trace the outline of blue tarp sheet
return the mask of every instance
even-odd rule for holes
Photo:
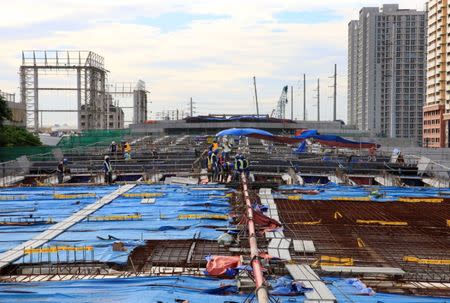
[[[317,140],[338,146],[355,147],[371,145],[375,145],[374,143],[368,142],[362,142],[349,140],[339,136],[335,135],[321,135],[314,129],[310,129],[312,130],[307,130],[302,133],[298,136],[293,137],[293,138],[298,139],[313,139]]]
[[[169,303],[187,300],[191,303],[200,303],[204,302],[215,303],[234,302],[239,303],[244,301],[247,295],[230,293],[226,294],[214,294],[218,288],[224,285],[234,285],[234,280],[225,280],[210,278],[182,277],[156,277],[69,281],[57,282],[9,283],[0,284],[0,302],[59,302],[63,303],[72,302],[128,302],[132,303],[147,302],[156,302]],[[336,297],[339,303],[440,303],[449,302],[448,299],[428,297],[423,297],[378,293],[372,296],[361,295],[359,290],[350,284],[345,279],[333,278],[323,278],[327,285]],[[289,297],[276,296],[277,302],[304,302],[305,297],[300,295]]]
[[[74,187],[54,188],[50,187],[16,188],[2,189],[0,192],[0,197],[19,198],[16,200],[0,200],[0,209],[4,212],[0,214],[0,221],[5,221],[30,220],[34,219],[47,220],[50,218],[57,223],[68,217],[73,213],[96,201],[96,200],[118,188],[116,186],[106,187],[105,185],[100,187]],[[51,225],[33,225],[29,226],[0,226],[0,252],[10,249],[46,230]],[[83,193],[95,193],[97,197],[86,197],[74,199],[54,199],[53,194],[81,194]]]
[[[94,259],[101,261],[126,262],[128,253],[136,246],[142,244],[144,239],[190,239],[195,236],[201,239],[215,240],[221,233],[214,227],[225,227],[230,224],[225,220],[199,219],[178,219],[178,215],[185,214],[216,214],[225,215],[229,213],[229,204],[223,190],[218,190],[213,187],[207,190],[194,190],[195,187],[163,185],[139,185],[127,193],[163,193],[156,200],[154,204],[141,204],[142,197],[133,198],[119,197],[93,214],[95,216],[130,215],[137,213],[142,214],[142,220],[128,221],[102,221],[98,222],[85,220],[76,224],[48,243],[47,246],[94,246]],[[36,207],[34,214],[47,218],[51,216],[54,221],[58,222],[97,200],[102,196],[116,189],[116,185],[111,187],[60,188],[58,193],[97,193],[97,197],[59,200],[53,200],[54,190],[47,188],[36,190],[27,188],[9,189],[7,193],[14,196],[27,195],[27,199],[18,201],[0,201],[2,206],[13,208],[28,207]],[[47,229],[51,225],[40,225],[36,226],[0,226],[0,252],[10,249]],[[116,238],[123,242],[129,251],[123,252],[112,252],[112,244]],[[54,261],[58,258],[72,260],[76,257],[71,253],[62,252],[57,254],[50,254],[50,258]],[[19,216],[28,216],[29,212],[14,213]],[[84,252],[78,252],[77,259]],[[30,254],[24,260],[30,261]],[[48,255],[43,253],[46,262]],[[33,201],[34,197],[42,200]],[[110,237],[114,237],[109,240],[102,240]],[[21,258],[18,263],[25,261]],[[0,195],[6,194],[3,190]]]
[[[230,128],[232,129],[227,129],[220,132],[216,134],[216,137],[229,136],[240,136],[259,135],[272,137],[275,136],[271,133],[263,130],[251,128]]]
[[[446,303],[450,302],[450,299],[430,297],[426,297],[412,296],[378,293],[372,296],[361,294],[360,290],[348,283],[346,279],[334,278],[323,278],[327,285],[336,297],[339,303],[410,303]]]

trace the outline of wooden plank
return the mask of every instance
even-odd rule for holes
[[[323,281],[312,281],[311,283],[315,291],[316,291],[320,298],[321,302],[334,302],[336,301],[336,297],[333,294],[328,288]],[[305,295],[308,300],[308,296],[306,292]]]
[[[305,253],[312,253],[316,252],[316,251],[313,241],[309,240],[305,240],[303,241],[304,249]]]
[[[290,261],[291,260],[291,256],[289,252],[289,250],[285,249],[272,248],[268,248],[268,254],[274,257],[281,259]]]
[[[315,273],[309,265],[305,264],[286,264],[285,266],[288,271],[294,280],[299,281],[316,281],[320,280],[319,276]]]

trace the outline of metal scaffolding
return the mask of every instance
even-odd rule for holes
[[[78,129],[107,129],[109,126],[108,121],[109,111],[109,107],[106,100],[106,79],[108,71],[104,68],[104,58],[101,56],[91,51],[36,50],[30,50],[26,51],[22,51],[22,64],[20,67],[20,88],[21,102],[26,103],[27,115],[27,127],[37,131],[39,127],[39,112],[77,112],[78,120]],[[77,97],[77,110],[52,110],[54,109],[43,110],[39,108],[39,91],[76,91]],[[76,87],[40,87],[39,82],[40,76],[44,75],[49,72],[64,73],[68,74],[75,71],[76,75]],[[86,114],[86,121],[85,125],[81,126],[81,113],[82,107]]]
[[[108,85],[108,92],[115,100],[114,104],[119,107],[123,109],[133,109],[133,114],[132,118],[127,116],[125,122],[136,124],[144,123],[147,119],[147,104],[148,100],[147,95],[150,92],[146,90],[145,82],[142,80],[138,80],[137,83],[129,82],[118,82]],[[132,98],[133,102],[131,107],[131,103],[126,105],[124,104],[119,104],[118,99],[123,98],[127,100]]]

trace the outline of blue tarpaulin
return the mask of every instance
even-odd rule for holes
[[[251,128],[230,128],[232,129],[227,129],[220,132],[216,134],[216,137],[229,136],[240,136],[259,135],[272,137],[275,136],[271,133],[263,130]]]
[[[378,145],[370,142],[356,141],[349,140],[339,136],[335,135],[320,135],[316,129],[310,129],[312,130],[307,130],[303,132],[298,136],[292,137],[295,139],[304,140],[309,139],[313,139],[321,144],[339,147],[359,148],[363,148],[378,147]]]
[[[119,197],[95,212],[92,216],[132,215],[138,213],[142,216],[142,220],[126,221],[92,221],[84,220],[76,224],[45,245],[48,246],[94,246],[94,260],[116,262],[126,262],[128,253],[135,247],[142,244],[145,239],[157,240],[162,239],[191,239],[195,236],[200,239],[215,240],[222,232],[216,231],[214,227],[225,227],[229,225],[228,220],[198,219],[179,219],[178,215],[201,214],[210,214],[227,215],[229,211],[229,203],[223,190],[218,190],[213,187],[207,190],[195,190],[195,186],[163,185],[139,185],[127,193],[161,193],[163,196],[155,197],[155,204],[141,204],[142,197]],[[17,212],[8,216],[26,217],[32,214],[46,219],[51,217],[55,222],[59,222],[117,188],[116,186],[88,187],[58,188],[57,193],[51,188],[42,188],[38,191],[32,188],[23,188],[7,189],[0,191],[1,196],[9,195],[23,199],[15,201],[0,201],[4,209],[35,208],[33,212]],[[0,252],[10,249],[46,230],[50,225],[33,225],[29,226],[0,226]],[[95,193],[97,197],[66,199],[56,200],[52,198],[54,193],[66,194],[83,193]],[[125,244],[126,252],[112,251],[112,243],[118,239]],[[49,254],[53,261],[60,257],[66,260],[66,252],[59,254]],[[30,254],[23,259],[30,262]],[[69,260],[73,260],[74,255],[69,253]],[[45,254],[46,261],[49,256]],[[20,258],[19,263],[24,260]]]
[[[224,280],[212,278],[201,277],[172,276],[174,277],[143,277],[90,280],[79,280],[55,282],[7,283],[0,284],[0,302],[30,302],[34,303],[47,302],[55,303],[82,302],[111,302],[138,303],[142,302],[163,303],[182,302],[186,300],[190,303],[200,303],[204,302],[215,303],[242,303],[248,295],[236,293],[234,280]],[[337,302],[344,303],[449,303],[448,299],[442,298],[425,297],[378,293],[372,295],[362,294],[360,290],[347,282],[346,279],[334,278],[324,278],[326,284],[337,298]],[[283,277],[283,281],[268,281],[274,284],[274,291],[289,293],[291,282]],[[290,302],[299,303],[304,302],[305,298],[302,294],[295,296],[276,296],[277,302],[284,303]],[[303,292],[309,289],[302,289]]]

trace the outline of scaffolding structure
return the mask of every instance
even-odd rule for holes
[[[108,94],[110,94],[114,100],[114,105],[123,109],[133,109],[133,114],[131,120],[125,120],[126,123],[140,124],[144,123],[147,119],[147,105],[148,99],[147,94],[150,92],[146,90],[146,86],[144,80],[138,80],[137,83],[129,82],[118,82],[111,84],[107,86],[108,90]],[[132,106],[127,102],[127,105],[121,103],[117,100],[120,98],[124,98],[126,101],[132,98]]]
[[[27,117],[27,127],[37,132],[39,127],[39,114],[43,112],[76,112],[78,117],[78,129],[107,129],[109,126],[109,107],[106,100],[106,91],[107,71],[104,66],[104,58],[101,56],[91,51],[35,50],[22,51],[22,63],[20,67],[20,92],[21,102],[26,103]],[[48,109],[44,110],[39,108],[39,95],[41,91],[75,91],[77,96],[77,110],[57,109]],[[40,77],[48,73],[55,73],[60,74],[64,74],[76,73],[76,87],[41,87],[39,84]],[[82,106],[86,113],[86,122],[84,126],[81,125],[81,112]]]

